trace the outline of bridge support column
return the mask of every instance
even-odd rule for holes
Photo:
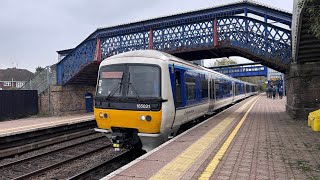
[[[218,44],[218,37],[217,22],[217,18],[215,18],[213,22],[214,24],[214,28],[213,26],[214,30],[213,28],[214,32],[214,36],[213,34],[214,42],[214,46],[217,46]]]
[[[320,62],[311,62],[313,63],[297,64],[291,64],[290,69],[286,75],[287,95],[287,102],[286,109],[289,114],[293,119],[300,120],[307,120],[307,117],[310,112],[320,108]]]
[[[100,63],[102,59],[101,56],[101,45],[100,38],[97,38],[96,50],[95,53],[94,58],[94,62],[99,64]]]
[[[148,49],[153,49],[153,31],[154,30],[150,29],[149,34],[149,40],[148,45]]]

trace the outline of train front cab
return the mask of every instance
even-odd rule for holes
[[[108,59],[108,66],[101,66],[99,72],[94,113],[98,127],[97,131],[104,132],[111,140],[115,149],[136,147],[145,149],[147,151],[157,146],[165,141],[161,133],[162,123],[173,117],[173,112],[169,111],[173,109],[173,105],[167,100],[170,98],[164,87],[170,85],[170,82],[164,79],[169,78],[167,73],[163,73],[163,69],[169,69],[162,66],[161,62],[155,61],[153,64],[149,63],[132,63],[135,59],[130,58],[130,63],[112,64],[114,60],[116,62],[120,60]],[[126,58],[122,58],[121,61],[126,62]],[[146,145],[151,147],[142,147],[142,145]],[[153,62],[149,58],[148,62]],[[139,62],[144,61],[140,59]]]

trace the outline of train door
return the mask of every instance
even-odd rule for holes
[[[244,86],[244,93],[247,98],[247,89],[246,91],[247,88],[245,83],[243,84]]]
[[[175,77],[174,75],[175,81],[175,96],[176,108],[177,108],[181,107],[182,103],[181,84],[181,74],[179,70],[175,70]]]
[[[232,81],[232,90],[233,98],[232,98],[234,102],[235,98],[235,81]]]
[[[178,110],[179,108],[183,106],[182,99],[183,99],[182,94],[182,75],[181,70],[177,68],[178,69],[174,69],[174,74],[173,72],[174,78],[173,76],[174,82],[174,93],[175,111],[174,118],[172,123],[171,128],[173,128],[175,122],[178,121],[178,122],[181,121],[182,115]],[[176,131],[175,129],[174,132]]]
[[[209,83],[210,95],[210,99],[209,110],[213,109],[215,104],[215,95],[214,84],[214,80],[211,76],[210,79]]]

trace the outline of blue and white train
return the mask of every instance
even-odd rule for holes
[[[106,133],[111,140],[115,148],[125,148],[134,146],[149,151],[175,135],[178,131],[181,125],[207,114],[211,114],[215,110],[239,100],[257,93],[257,86],[216,72],[180,59],[169,54],[154,50],[139,50],[127,52],[110,57],[104,60],[100,65],[97,83],[94,113],[98,127],[96,131]]]

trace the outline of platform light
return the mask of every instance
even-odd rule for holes
[[[140,118],[140,120],[144,121],[145,119],[146,121],[146,117],[143,115],[141,115]]]

